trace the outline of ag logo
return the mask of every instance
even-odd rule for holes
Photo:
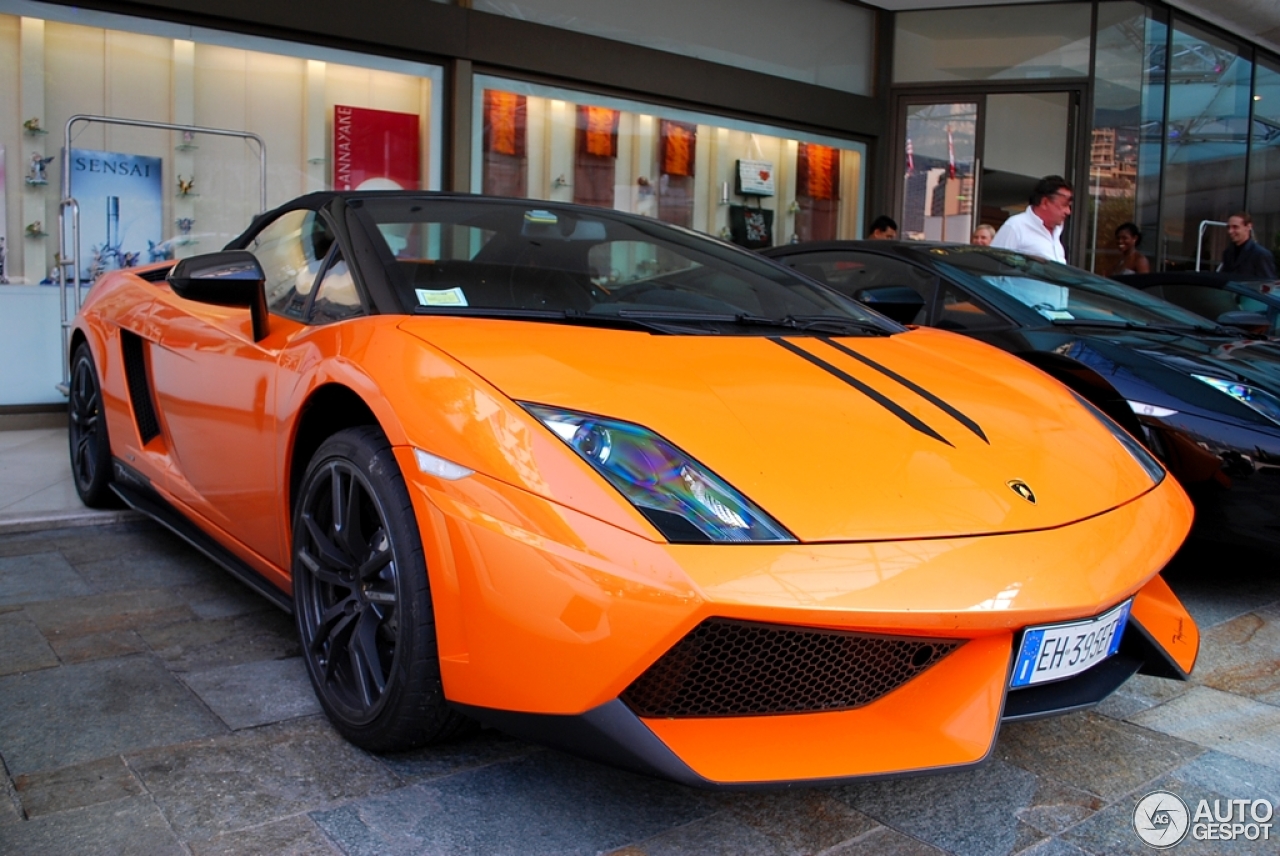
[[[1006,483],[1012,490],[1025,500],[1032,504],[1036,504],[1036,498],[1031,488],[1024,481],[1017,479],[1013,479]]]
[[[1144,843],[1156,849],[1165,849],[1175,846],[1186,837],[1190,824],[1190,814],[1187,806],[1181,798],[1167,791],[1154,791],[1141,799],[1134,808],[1133,827]]]

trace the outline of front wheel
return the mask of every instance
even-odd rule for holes
[[[406,486],[386,437],[375,427],[365,426],[340,431],[321,444],[307,469],[294,510],[292,569],[296,621],[309,674],[319,700],[336,729],[354,744],[374,752],[396,751],[448,739],[465,730],[470,722],[449,707],[443,693],[423,546]]]
[[[68,437],[71,468],[75,487],[80,498],[85,505],[92,508],[118,507],[120,503],[110,488],[112,469],[111,453],[98,374],[88,343],[81,343],[72,355],[68,404]]]

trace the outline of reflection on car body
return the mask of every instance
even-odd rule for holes
[[[1007,353],[958,336],[902,326],[759,255],[649,219],[576,206],[429,193],[315,193],[269,212],[223,252],[109,275],[93,289],[72,330],[71,453],[78,491],[92,505],[120,496],[175,529],[294,615],[316,695],[341,734],[380,752],[442,740],[478,721],[629,768],[703,786],[767,785],[963,767],[986,758],[1001,722],[1094,705],[1136,671],[1185,679],[1199,648],[1194,624],[1158,574],[1190,527],[1189,500],[1149,452],[1094,407]],[[1040,663],[1040,646],[1070,643],[1079,655],[1012,677],[1015,652]]]

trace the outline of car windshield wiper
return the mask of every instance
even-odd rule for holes
[[[708,318],[732,322],[735,316],[711,316],[696,314],[618,312],[614,313],[586,313],[576,310],[551,310],[504,307],[416,306],[413,315],[426,315],[507,319],[649,331],[667,334],[704,334],[717,332],[696,324]]]
[[[853,335],[890,335],[894,332],[871,320],[824,315],[791,315],[775,318],[747,313],[734,313],[672,312],[657,310],[642,310],[620,309],[616,312],[616,317],[666,324],[691,324],[726,325],[774,328],[785,331],[815,331]],[[592,317],[614,317],[615,313],[600,316],[592,312]]]
[[[1087,326],[1177,334],[1192,333],[1234,337],[1238,338],[1244,335],[1242,331],[1219,325],[1198,325],[1154,324],[1106,319],[1052,319],[1051,323],[1056,326]]]
[[[790,330],[867,335],[889,336],[896,332],[870,320],[824,315],[787,315],[780,318],[772,318],[739,313],[736,317],[736,322],[745,325],[772,326]]]
[[[669,334],[719,335],[721,326],[771,327],[786,331],[817,331],[850,335],[889,335],[893,332],[872,321],[823,315],[805,316],[789,315],[778,319],[744,313],[719,313],[621,309],[605,312],[596,311],[527,309],[506,307],[416,306],[412,313],[416,315],[430,315],[514,319],[629,329],[639,329]]]

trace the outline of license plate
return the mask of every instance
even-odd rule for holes
[[[1132,601],[1127,601],[1099,617],[1083,621],[1026,628],[1010,687],[1017,688],[1068,677],[1080,673],[1117,652]]]

